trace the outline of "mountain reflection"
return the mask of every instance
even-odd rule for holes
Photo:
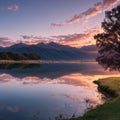
[[[66,116],[69,117],[74,114],[77,116],[83,115],[88,108],[93,107],[94,107],[99,104],[103,103],[102,96],[98,91],[97,89],[97,85],[95,85],[92,81],[97,79],[101,77],[105,77],[111,75],[116,75],[116,72],[112,72],[104,71],[100,66],[93,62],[94,63],[89,63],[85,62],[87,63],[75,64],[1,64],[0,67],[0,116],[7,120],[7,119],[12,120],[47,120],[49,119],[54,120],[54,118],[60,114],[61,114],[66,117]],[[85,101],[89,101],[89,103],[87,102]]]
[[[0,64],[0,70],[4,70],[2,69],[6,70],[10,70],[21,69],[34,69],[39,67],[40,65],[39,66],[36,64],[21,64],[15,63],[17,64]]]
[[[97,63],[93,62],[94,63],[89,63],[73,64],[0,64],[0,74],[1,74],[5,73],[18,78],[22,78],[30,76],[31,77],[37,77],[42,79],[47,78],[51,79],[55,79],[62,76],[71,74],[72,73],[81,73],[83,75],[93,75],[97,74],[101,75],[105,74],[109,74],[109,72],[102,70],[104,69],[100,67]]]
[[[0,103],[0,113],[3,118],[11,120],[17,119],[18,120],[33,120],[35,115],[37,115],[40,120],[48,120],[49,117],[52,120],[54,120],[55,116],[61,114],[64,116],[68,115],[67,116],[69,117],[74,114],[77,116],[80,115],[84,114],[85,110],[86,110],[90,107],[89,104],[92,105],[93,108],[97,105],[102,103],[101,97],[102,98],[101,94],[97,91],[97,87],[92,81],[93,77],[87,75],[85,76],[80,73],[74,73],[57,78],[52,80],[48,78],[41,79],[41,78],[34,76],[27,76],[23,78],[14,77],[8,74],[4,73],[0,75],[0,96],[1,94]],[[86,100],[89,100],[89,103],[87,106]]]

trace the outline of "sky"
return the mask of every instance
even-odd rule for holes
[[[56,42],[61,44],[68,45],[75,47],[81,47],[87,45],[95,44],[95,40],[93,38],[94,35],[100,32],[102,32],[101,26],[101,22],[102,22],[105,16],[105,11],[109,10],[116,6],[120,4],[120,0],[0,0],[0,29],[1,27],[0,34],[0,46],[9,46],[13,44],[17,43],[36,44],[42,42]]]

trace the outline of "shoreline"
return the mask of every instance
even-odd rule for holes
[[[114,98],[118,97],[118,95],[115,90],[111,89],[110,87],[106,85],[102,85],[99,80],[96,80],[92,82],[98,85],[98,91],[103,94],[106,98],[110,99],[114,99]]]
[[[91,60],[17,60],[19,61],[15,60],[0,60],[0,64],[53,64],[51,63],[55,64],[60,63],[71,64],[75,64],[88,63],[95,63],[95,61]]]
[[[82,116],[75,118],[71,118],[68,120],[119,120],[120,118],[120,112],[119,114],[120,106],[120,86],[119,88],[120,84],[120,77],[110,77],[112,78],[107,78],[101,79],[94,81],[93,82],[98,85],[98,90],[108,98],[104,104],[96,106],[97,107],[89,111]]]

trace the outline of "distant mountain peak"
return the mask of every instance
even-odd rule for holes
[[[25,47],[30,46],[24,43],[17,43],[9,47]]]
[[[44,43],[46,42],[41,42],[36,45],[61,45],[61,44],[54,42]]]
[[[17,46],[23,45],[27,45],[24,43],[17,43],[12,45],[12,46],[15,45],[19,45]]]
[[[50,42],[47,44],[52,45],[61,45],[58,43],[54,42]]]
[[[13,45],[9,47],[3,48],[5,49],[1,48],[0,47],[0,51],[5,51],[9,52],[9,51],[13,52],[17,51],[16,52],[24,53],[28,53],[32,52],[37,54],[41,56],[41,59],[56,60],[69,60],[86,59],[91,59],[95,58],[96,54],[97,55],[94,51],[96,51],[96,47],[94,46],[86,46],[81,48],[77,48],[66,45],[64,45],[54,42],[46,43],[42,42],[36,45],[29,45],[22,43],[18,43]]]

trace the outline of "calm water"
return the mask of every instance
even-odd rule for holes
[[[94,63],[89,63],[85,62],[87,63],[75,64],[57,64],[23,65],[16,65],[18,64],[10,65],[0,65],[0,115],[3,119],[4,120],[54,120],[56,116],[60,115],[61,114],[65,117],[69,117],[73,115],[74,114],[77,116],[82,115],[87,111],[89,107],[93,107],[103,102],[102,97],[102,95],[98,92],[97,87],[97,86],[91,81],[99,79],[97,78],[102,78],[110,76],[119,75],[118,73],[104,71],[100,66],[93,62]]]

